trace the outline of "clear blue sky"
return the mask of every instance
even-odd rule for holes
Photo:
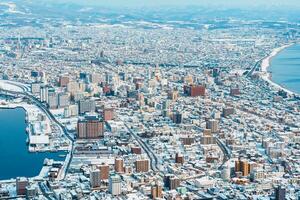
[[[89,5],[93,5],[93,4],[97,5],[106,6],[119,6],[123,7],[131,6],[129,7],[135,6],[139,7],[140,6],[154,6],[171,5],[176,6],[199,5],[221,5],[231,7],[244,7],[266,5],[275,6],[273,5],[280,6],[285,6],[300,7],[300,0],[50,0],[56,2],[71,2]]]

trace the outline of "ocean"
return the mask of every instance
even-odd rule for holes
[[[268,69],[269,72],[271,72],[271,77],[272,81],[293,92],[300,94],[300,44],[296,44],[294,45],[289,47],[285,49],[272,58],[270,66]]]

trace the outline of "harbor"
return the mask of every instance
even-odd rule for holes
[[[65,157],[66,153],[61,151],[55,152],[29,152],[26,142],[27,135],[26,130],[26,119],[27,119],[25,110],[21,108],[7,109],[9,108],[0,108],[0,128],[1,126],[0,142],[1,160],[6,161],[0,167],[1,171],[5,172],[0,174],[0,180],[13,179],[20,176],[35,177],[47,174],[43,169],[45,159],[52,159],[56,161],[64,161]],[[39,173],[43,171],[45,173]],[[61,157],[62,154],[64,157]]]

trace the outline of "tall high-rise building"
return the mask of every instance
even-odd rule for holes
[[[170,190],[176,189],[176,188],[180,186],[180,179],[174,175],[172,174],[168,174],[164,176],[164,186]]]
[[[121,180],[120,176],[116,174],[112,174],[111,176],[110,174],[109,181],[109,191],[112,195],[117,196],[121,194]]]
[[[100,171],[100,179],[103,180],[108,180],[109,178],[109,171],[110,173],[109,165],[103,164],[98,167]]]
[[[141,172],[148,172],[149,170],[149,160],[147,159],[139,159],[135,161],[136,172],[138,173]]]
[[[16,191],[17,195],[26,195],[26,188],[29,184],[29,182],[27,178],[23,177],[18,177],[16,180]]]
[[[122,158],[116,158],[115,161],[115,171],[118,173],[123,173],[124,171],[124,162]]]
[[[48,104],[49,108],[54,109],[56,109],[58,106],[58,96],[56,92],[54,91],[49,91],[48,94]]]
[[[153,185],[151,187],[151,198],[153,199],[162,198],[162,186],[157,184]]]
[[[69,94],[65,93],[61,93],[59,94],[58,95],[58,104],[60,108],[61,106],[61,108],[69,106],[70,102],[70,99]]]
[[[77,126],[77,135],[79,139],[95,139],[103,136],[104,130],[104,122],[101,120],[96,116],[86,116],[85,119],[81,120],[78,121]]]
[[[282,186],[277,186],[279,187],[275,188],[275,200],[285,200],[286,193],[286,189],[281,187]]]
[[[243,177],[244,176],[248,176],[250,173],[250,166],[247,160],[242,160],[238,159],[240,160],[235,161],[235,172],[242,172]]]
[[[41,86],[40,89],[40,101],[43,102],[48,102],[48,87],[46,86]]]
[[[175,112],[173,115],[172,119],[175,124],[179,124],[182,123],[182,114],[178,112]]]
[[[177,177],[172,177],[169,179],[170,183],[170,190],[174,190],[178,188],[180,185],[180,179]]]
[[[39,94],[40,92],[41,84],[39,83],[32,83],[31,86],[31,93],[35,95]]]
[[[219,124],[218,120],[212,119],[211,119],[207,121],[206,124],[206,128],[211,130],[212,133],[216,133],[219,132]]]
[[[100,170],[98,169],[92,169],[90,172],[90,183],[92,188],[94,188],[99,187],[101,183],[100,176]]]
[[[86,113],[87,112],[94,112],[96,109],[96,105],[94,100],[91,100],[87,99],[85,100],[80,100],[78,104],[79,106],[79,113],[82,114]]]

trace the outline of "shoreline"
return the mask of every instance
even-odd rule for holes
[[[41,168],[36,167],[34,171],[36,171],[36,175],[24,176],[26,177],[30,180],[42,180],[50,170],[50,166],[49,164],[45,165],[46,160],[48,162],[52,160],[55,161],[59,162],[64,163],[67,156],[67,152],[60,150],[55,152],[53,151],[30,151],[29,145],[27,144],[26,143],[25,148],[27,150],[27,154],[34,154],[47,155],[44,159],[40,164]],[[3,104],[3,102],[5,102],[6,101],[2,99],[0,106],[0,111],[3,110],[18,110],[24,112],[25,116],[24,120],[25,120],[26,127],[25,131],[28,138],[27,128],[30,123],[29,119],[28,118],[28,112],[29,114],[31,108],[27,105],[30,105],[26,103],[23,104],[19,102],[11,105],[7,104]],[[0,184],[3,183],[1,184],[8,182],[15,182],[17,176],[13,177],[0,179]],[[56,158],[60,156],[59,154],[65,155],[63,156],[65,157],[61,160],[56,160],[58,159]],[[48,155],[53,155],[53,157],[51,156]]]
[[[25,115],[26,130],[27,139],[29,139],[30,131],[28,133],[28,128],[29,128],[33,121],[30,118],[30,113],[36,108],[30,108],[30,106],[34,106],[23,102],[14,102],[13,104],[9,104],[5,101],[0,102],[0,110],[9,110],[20,109],[24,111]],[[67,151],[67,149],[53,149],[49,147],[47,150],[47,148],[41,149],[32,148],[31,149],[30,144],[28,144],[28,152],[31,153],[53,153]],[[5,102],[8,104],[3,104],[3,102]]]
[[[26,144],[27,153],[30,154],[37,154],[46,155],[42,163],[41,162],[41,167],[40,169],[36,168],[37,174],[38,175],[29,176],[25,176],[30,180],[43,180],[47,175],[47,174],[51,168],[50,164],[44,165],[45,162],[49,163],[49,161],[61,162],[64,165],[69,155],[68,149],[61,149],[53,151],[52,149],[45,149],[37,150],[33,149],[33,151],[30,147],[29,144]],[[31,123],[29,117],[29,112],[31,112],[32,111],[30,107],[32,105],[22,102],[15,102],[12,104],[8,104],[4,99],[0,100],[0,111],[3,110],[13,110],[18,109],[22,110],[25,114],[25,119],[26,129],[24,134],[26,134],[28,139],[30,133],[27,132],[27,129]],[[0,183],[12,182],[16,182],[15,181],[17,177],[10,177],[12,178],[4,179],[0,179]],[[5,101],[7,104],[3,104]],[[59,160],[60,158],[61,156],[61,160]],[[60,171],[60,173],[64,173],[62,172]]]
[[[281,52],[287,48],[291,47],[292,46],[296,44],[294,43],[291,44],[289,44],[273,49],[273,50],[269,56],[265,57],[262,61],[260,68],[261,68],[261,75],[260,75],[262,79],[271,85],[271,87],[276,88],[274,89],[282,90],[291,96],[297,96],[298,94],[288,89],[273,81],[271,77],[271,72],[267,70],[271,65],[271,60]]]

